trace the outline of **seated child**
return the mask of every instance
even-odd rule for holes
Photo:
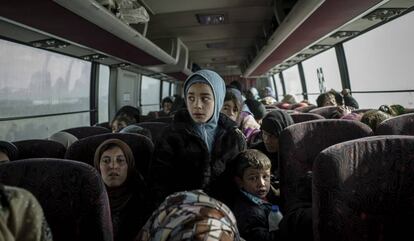
[[[241,236],[248,241],[257,241],[280,240],[278,230],[273,230],[278,227],[270,227],[268,219],[269,215],[273,208],[277,207],[277,199],[276,194],[270,183],[271,169],[271,162],[267,156],[258,150],[249,149],[239,153],[234,160],[233,168],[234,179],[240,190],[234,204],[234,211]]]

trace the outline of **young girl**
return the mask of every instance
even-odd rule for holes
[[[208,70],[199,70],[189,77],[184,84],[184,96],[187,108],[177,112],[171,125],[164,130],[161,140],[156,145],[155,161],[152,165],[150,174],[153,180],[155,198],[159,203],[169,194],[179,191],[198,189],[203,189],[208,192],[219,186],[216,182],[224,171],[229,160],[245,148],[246,144],[243,135],[237,128],[236,123],[220,112],[223,105],[225,93],[225,85],[223,79],[215,72]]]

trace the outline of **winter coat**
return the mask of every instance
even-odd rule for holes
[[[218,178],[224,171],[228,162],[241,151],[246,148],[246,143],[243,134],[237,128],[237,124],[233,121],[223,114],[219,114],[218,127],[215,137],[213,148],[210,155],[206,144],[195,131],[192,125],[191,117],[187,110],[180,110],[174,117],[173,123],[163,130],[162,138],[156,143],[155,150],[155,158],[151,166],[150,174],[152,179],[153,190],[157,204],[161,202],[166,196],[175,192],[180,191],[198,189],[203,189],[208,193],[212,190],[211,183],[217,182]]]

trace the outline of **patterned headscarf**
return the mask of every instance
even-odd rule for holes
[[[239,235],[235,218],[233,214],[226,205],[208,196],[200,190],[178,192],[169,196],[152,215],[140,232],[135,241],[194,241],[238,241],[242,240]]]

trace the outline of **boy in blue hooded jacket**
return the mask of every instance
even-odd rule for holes
[[[200,70],[189,76],[184,85],[184,97],[187,108],[177,111],[172,124],[164,129],[162,137],[155,145],[155,158],[150,170],[156,203],[160,203],[167,195],[179,191],[198,189],[202,189],[208,193],[212,191],[219,185],[218,181],[226,168],[227,163],[236,155],[247,147],[244,136],[237,128],[237,124],[220,112],[222,108],[226,91],[223,79],[215,72],[208,70]]]

